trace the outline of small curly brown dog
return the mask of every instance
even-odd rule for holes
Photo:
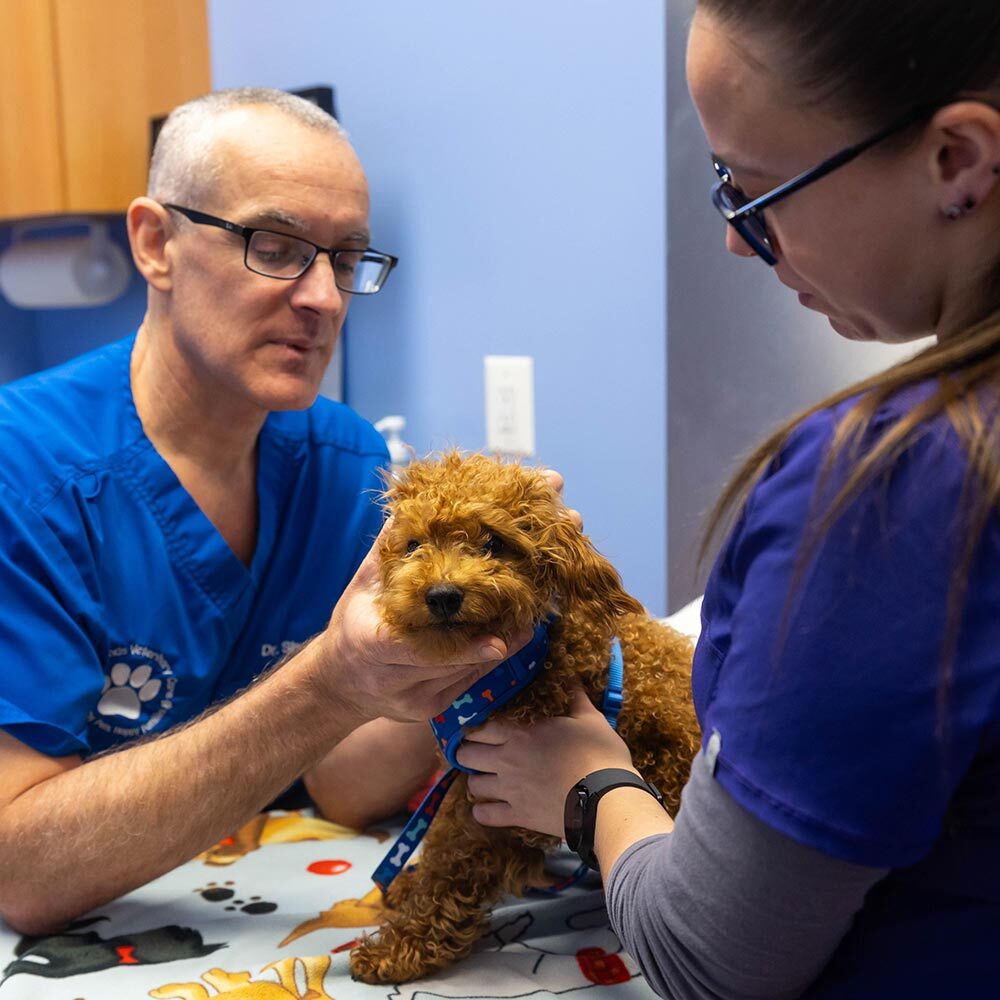
[[[569,711],[572,677],[579,677],[593,702],[599,705],[607,682],[612,638],[619,636],[624,656],[624,701],[618,727],[639,772],[659,788],[672,815],[700,740],[690,694],[691,643],[687,638],[648,617],[641,605],[623,589],[619,576],[568,515],[560,499],[541,471],[479,455],[464,457],[451,452],[439,460],[414,463],[386,494],[392,521],[381,545],[383,619],[395,634],[428,651],[449,652],[484,632],[504,636],[556,616],[549,630],[550,649],[543,673],[497,716],[528,722]],[[365,937],[350,957],[353,976],[368,983],[398,983],[416,979],[466,956],[488,928],[490,908],[507,894],[522,894],[526,887],[545,883],[543,857],[559,843],[555,838],[519,829],[484,828],[473,820],[464,774],[454,783],[427,835],[418,865],[399,874],[386,893],[391,914],[376,937]]]

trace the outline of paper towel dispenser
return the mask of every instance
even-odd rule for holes
[[[14,305],[26,309],[61,308],[102,305],[120,296],[128,286],[132,271],[124,252],[110,237],[107,223],[98,219],[84,218],[59,218],[19,224],[13,227],[12,243],[0,256],[0,293]],[[83,233],[73,234],[72,229],[83,229]]]

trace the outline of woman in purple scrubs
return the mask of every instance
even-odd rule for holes
[[[612,924],[656,991],[664,997],[966,997],[992,995],[1000,988],[1000,316],[1000,5],[994,0],[700,0],[689,38],[688,79],[718,174],[712,200],[727,222],[727,248],[788,286],[846,339],[899,343],[934,334],[930,348],[811,409],[766,441],[726,490],[716,514],[733,507],[739,515],[708,580],[692,682],[704,738],[675,823],[641,787],[620,787],[601,797],[593,845],[605,879]],[[490,722],[459,753],[463,764],[489,773],[470,780],[479,821],[562,834],[564,797],[581,777],[608,768],[633,769],[627,749],[582,694],[571,715],[526,729]]]

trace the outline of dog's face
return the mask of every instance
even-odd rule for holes
[[[617,573],[574,524],[553,488],[541,472],[480,455],[464,457],[452,452],[439,460],[413,463],[385,495],[392,520],[381,547],[383,619],[395,633],[428,650],[449,653],[473,637],[491,634],[507,638],[516,630],[540,622],[554,611],[563,611],[575,601],[594,605],[594,613],[611,618],[626,611],[641,611],[641,606],[623,591]]]

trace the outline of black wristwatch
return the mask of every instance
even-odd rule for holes
[[[645,781],[634,772],[620,768],[606,768],[592,772],[576,783],[570,790],[565,801],[564,818],[565,839],[570,849],[576,852],[584,863],[595,871],[599,871],[599,864],[594,852],[594,842],[598,803],[602,796],[613,789],[625,786],[637,787],[649,793],[663,807],[663,797],[656,787]]]

